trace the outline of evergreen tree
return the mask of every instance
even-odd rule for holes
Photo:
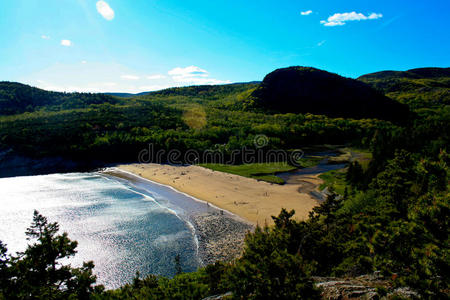
[[[99,291],[103,290],[101,286],[94,288],[93,284],[96,282],[96,277],[91,273],[95,265],[91,262],[84,263],[82,267],[78,268],[73,268],[69,265],[64,265],[61,261],[72,256],[76,253],[77,242],[69,240],[66,232],[58,236],[59,226],[57,223],[49,223],[47,219],[36,211],[34,211],[33,221],[30,227],[26,230],[27,239],[32,242],[23,253],[19,253],[15,256],[5,259],[6,249],[2,244],[1,251],[1,256],[0,269],[1,275],[7,279],[1,281],[0,291],[6,299],[66,299],[73,297],[80,299],[89,299],[89,295],[95,290]]]

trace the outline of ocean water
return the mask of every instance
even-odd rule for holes
[[[160,185],[126,174],[127,180],[118,178],[101,173],[71,173],[36,176],[5,178],[0,179],[0,240],[6,243],[10,253],[24,250],[27,244],[25,230],[31,224],[34,208],[53,222],[59,222],[61,231],[67,232],[70,239],[78,241],[78,252],[74,258],[70,259],[70,263],[75,266],[80,266],[83,261],[93,260],[96,266],[94,271],[98,278],[98,283],[104,284],[107,288],[116,288],[130,281],[138,270],[141,275],[152,274],[171,276],[175,273],[175,255],[180,255],[183,271],[193,271],[202,264],[198,254],[198,244],[194,229],[189,221],[189,214],[210,209],[203,204],[168,187]]]

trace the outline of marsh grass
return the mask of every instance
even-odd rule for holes
[[[287,172],[292,171],[298,169],[292,166],[285,162],[274,162],[272,163],[258,163],[238,165],[214,164],[200,164],[200,166],[216,171],[224,172],[255,179],[265,181],[270,183],[283,184],[285,183],[283,179],[280,178],[275,175],[276,173]]]

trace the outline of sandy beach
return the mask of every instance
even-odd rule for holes
[[[308,214],[314,206],[318,205],[317,200],[309,194],[321,181],[316,175],[304,176],[300,184],[292,184],[278,185],[236,175],[215,171],[197,166],[178,166],[154,164],[129,164],[117,166],[118,168],[158,183],[165,184],[185,193],[239,216],[255,225],[274,224],[271,216],[278,215],[282,208],[296,210],[295,218],[301,220],[307,218]]]

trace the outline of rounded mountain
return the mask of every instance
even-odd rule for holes
[[[365,118],[374,118],[395,121],[400,121],[406,119],[410,113],[407,106],[389,98],[361,81],[340,76],[336,74],[309,67],[290,67],[275,70],[266,76],[258,88],[254,90],[248,100],[248,106],[271,111],[275,113],[306,113],[326,115],[332,117],[340,117],[360,119]]]

